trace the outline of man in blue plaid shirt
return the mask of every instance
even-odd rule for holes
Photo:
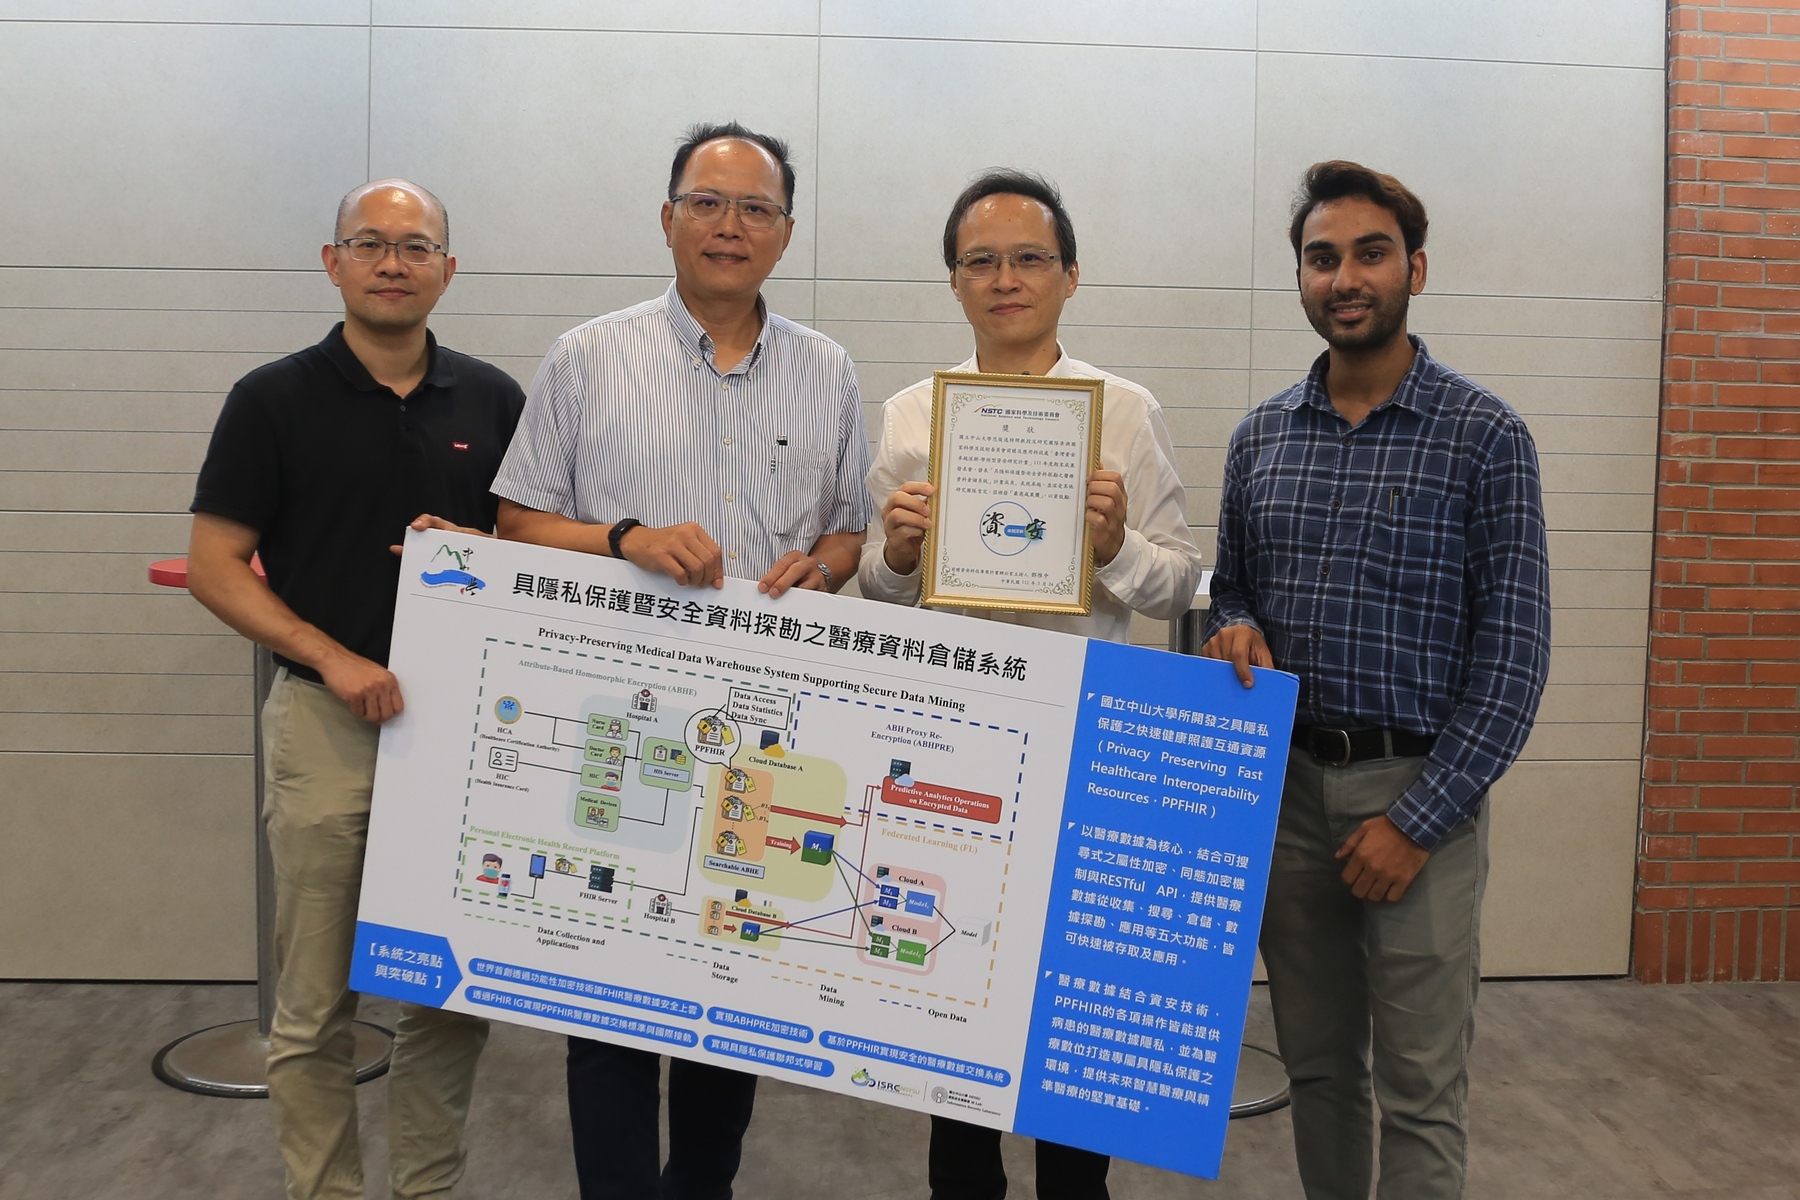
[[[1466,1165],[1467,1069],[1479,968],[1479,915],[1487,868],[1485,795],[1522,750],[1547,676],[1550,632],[1546,542],[1535,449],[1522,418],[1495,395],[1438,363],[1406,328],[1408,301],[1425,287],[1427,218],[1421,201],[1392,177],[1340,160],[1309,169],[1290,225],[1303,310],[1328,346],[1305,380],[1259,406],[1234,431],[1226,461],[1206,655],[1231,661],[1248,687],[1253,665],[1295,672],[1301,686],[1261,937],[1280,1050],[1289,1076],[1297,1160],[1308,1200],[1366,1200],[1374,1173],[1374,1102],[1380,1105],[1379,1197],[1390,1200],[1461,1197]]]

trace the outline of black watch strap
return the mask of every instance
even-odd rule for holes
[[[626,518],[616,522],[611,526],[608,536],[609,552],[613,558],[620,559],[624,558],[621,552],[621,541],[624,535],[633,529],[642,526],[642,521],[632,518]]]

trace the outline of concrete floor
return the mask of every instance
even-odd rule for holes
[[[1800,984],[1644,988],[1626,981],[1489,983],[1482,990],[1472,1088],[1473,1130],[1468,1194],[1474,1200],[1525,1197],[1635,1198],[1672,1195],[1740,1200],[1800,1200]],[[254,1013],[250,987],[15,983],[0,988],[0,1200],[254,1200],[281,1196],[281,1172],[266,1102],[201,1098],[155,1082],[148,1065],[155,1049],[184,1032]],[[925,1117],[765,1080],[737,1191],[744,1200],[924,1199]],[[496,1024],[471,1117],[471,1168],[457,1195],[486,1200],[575,1196],[562,1087],[561,1038]],[[1221,1181],[1210,1183],[1118,1162],[1111,1189],[1120,1200],[1298,1197],[1286,1111],[1233,1122]],[[382,1179],[384,1083],[360,1089],[369,1177]],[[1032,1197],[1029,1143],[1007,1139],[1015,1197]],[[1249,1037],[1268,1044],[1266,991],[1257,988]],[[364,1017],[391,1024],[391,1006],[370,1000]]]

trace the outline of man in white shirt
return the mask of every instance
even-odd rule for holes
[[[1119,642],[1127,641],[1133,611],[1158,619],[1174,618],[1191,606],[1201,572],[1201,558],[1185,521],[1185,495],[1159,405],[1146,389],[1066,355],[1058,339],[1059,314],[1078,284],[1074,230],[1056,187],[1039,176],[1000,169],[981,175],[957,198],[946,224],[943,249],[950,285],[973,329],[976,355],[954,369],[984,373],[1099,378],[1105,381],[1100,452],[1102,466],[1089,479],[1087,514],[1097,566],[1092,616],[970,611],[972,615]],[[920,593],[920,556],[935,487],[926,482],[933,384],[927,378],[886,400],[876,459],[866,478],[871,497],[881,501],[881,536],[864,547],[857,577],[864,597],[897,603],[916,604]],[[998,1131],[933,1116],[929,1171],[932,1200],[996,1200],[1007,1192]],[[1107,1200],[1108,1157],[1041,1141],[1036,1149],[1039,1200]]]

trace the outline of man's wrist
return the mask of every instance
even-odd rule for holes
[[[607,539],[610,556],[619,559],[623,559],[622,545],[624,537],[633,530],[642,527],[642,522],[634,518],[626,518],[614,523],[608,531]]]
[[[830,591],[834,590],[835,579],[829,566],[822,558],[812,557],[813,564],[822,575],[825,583],[825,590]]]
[[[894,543],[890,541],[883,545],[882,558],[883,564],[893,573],[898,576],[904,577],[911,576],[919,569],[919,558],[915,556],[910,565],[904,567],[897,565],[892,557]]]

